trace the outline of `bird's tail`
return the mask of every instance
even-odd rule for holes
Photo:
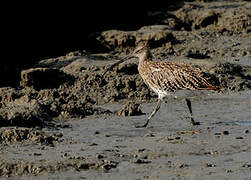
[[[211,90],[219,92],[222,92],[226,89],[224,87],[220,86],[215,86],[211,85],[204,88],[201,88],[201,90]]]

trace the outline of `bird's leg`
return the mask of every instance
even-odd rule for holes
[[[190,114],[191,116],[191,124],[194,125],[200,125],[200,123],[199,122],[195,122],[193,118],[192,108],[191,105],[191,101],[190,100],[186,98],[186,102],[189,109]]]
[[[162,104],[162,99],[158,99],[158,101],[154,109],[151,114],[147,119],[147,120],[144,125],[134,125],[135,128],[142,128],[147,127],[148,124],[150,120],[157,112],[160,108],[161,102]]]

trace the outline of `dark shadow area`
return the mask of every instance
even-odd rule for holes
[[[37,3],[32,4],[21,2],[14,5],[6,3],[6,13],[1,16],[1,40],[2,53],[0,64],[0,87],[7,86],[18,86],[20,78],[20,70],[31,67],[40,60],[64,55],[70,52],[84,49],[91,52],[101,52],[106,50],[94,40],[100,32],[109,29],[134,30],[139,28],[152,22],[148,17],[147,12],[158,10],[164,11],[177,9],[183,5],[183,1],[180,0],[175,2],[168,2],[154,6],[148,6],[144,7],[135,5],[131,2],[99,2],[95,1],[86,3],[71,3],[67,2],[53,3]]]

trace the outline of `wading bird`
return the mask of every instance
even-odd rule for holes
[[[222,87],[215,86],[210,83],[208,78],[204,77],[204,72],[200,70],[200,69],[189,63],[180,62],[158,61],[153,61],[152,54],[148,45],[141,45],[136,48],[133,53],[132,56],[139,58],[138,70],[140,75],[145,83],[158,95],[158,101],[155,107],[150,115],[147,119],[144,125],[137,125],[134,127],[138,128],[143,127],[147,127],[149,122],[154,116],[160,108],[161,103],[165,97],[178,90],[209,90],[220,91]],[[200,123],[194,121],[192,112],[191,101],[186,97],[186,103],[188,107],[189,111],[191,115],[191,125],[199,125]],[[103,74],[104,75],[107,71],[111,69],[115,66],[129,58],[125,58],[110,66]]]

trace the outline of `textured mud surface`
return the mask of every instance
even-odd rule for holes
[[[41,60],[33,68],[21,71],[20,87],[0,87],[0,177],[11,177],[15,179],[52,179],[56,178],[63,179],[73,178],[78,179],[129,179],[162,179],[177,178],[200,179],[247,179],[251,177],[251,131],[251,92],[251,54],[250,17],[251,3],[247,1],[215,2],[185,2],[184,6],[174,11],[153,11],[148,14],[151,23],[134,30],[126,31],[113,29],[96,33],[96,42],[106,53],[93,54],[84,50],[75,52],[56,58]],[[146,40],[150,45],[155,59],[167,59],[171,61],[184,61],[194,64],[206,72],[226,89],[221,93],[200,91],[196,92],[181,91],[169,97],[147,129],[134,129],[133,125],[143,123],[155,105],[156,96],[144,83],[138,73],[137,66],[137,59],[132,59],[115,67],[102,78],[102,72],[113,63],[131,53],[137,43]],[[195,120],[200,122],[201,126],[191,127],[189,123],[189,113],[183,100],[187,97],[191,98]]]

